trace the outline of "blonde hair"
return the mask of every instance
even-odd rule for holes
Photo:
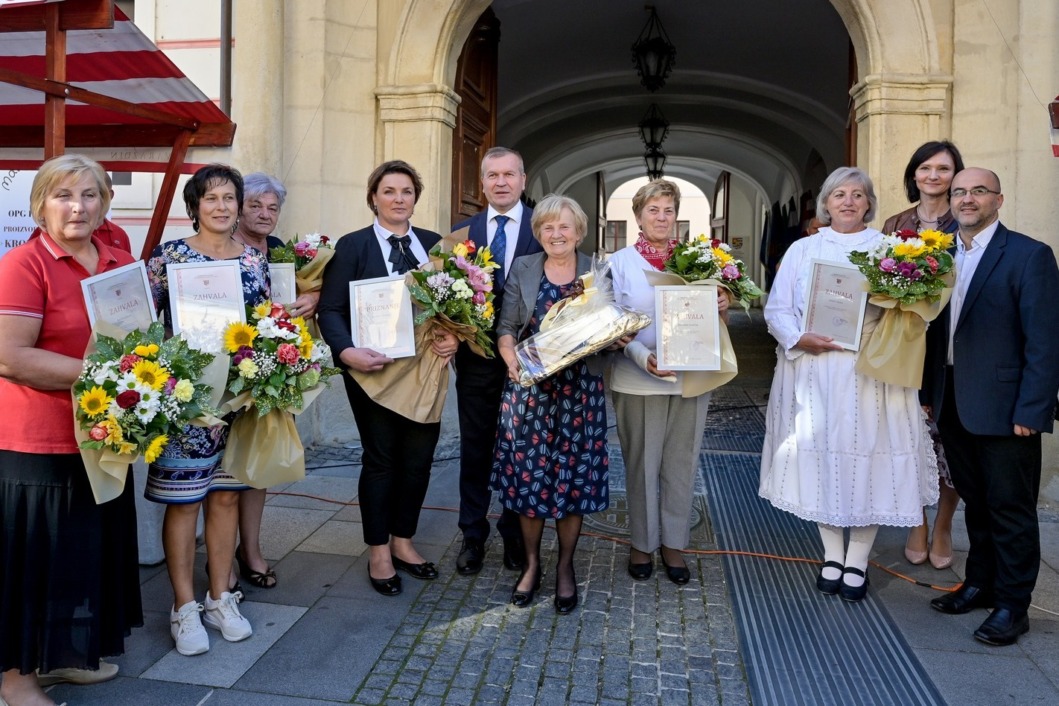
[[[87,174],[95,181],[101,204],[99,221],[93,225],[93,230],[101,224],[110,206],[111,198],[106,173],[100,164],[80,154],[65,154],[50,159],[42,164],[33,181],[30,194],[30,211],[33,219],[41,228],[45,226],[43,214],[45,202],[49,193],[68,177],[80,177]]]
[[[655,179],[642,186],[635,194],[632,201],[632,208],[635,216],[638,220],[647,202],[655,198],[664,197],[669,197],[673,199],[675,212],[679,214],[680,198],[680,189],[675,183],[664,179]]]
[[[531,222],[532,233],[540,241],[540,229],[545,224],[559,219],[563,209],[567,209],[572,213],[579,244],[584,238],[587,232],[588,222],[587,215],[576,201],[568,197],[550,193],[534,206]]]
[[[857,167],[839,167],[830,174],[822,185],[816,204],[816,218],[824,225],[829,226],[831,222],[831,215],[826,209],[826,203],[832,193],[840,187],[849,184],[855,184],[863,190],[869,202],[869,207],[863,218],[863,223],[866,224],[872,220],[878,208],[878,200],[871,180],[867,173]]]

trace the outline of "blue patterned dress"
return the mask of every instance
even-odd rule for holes
[[[148,500],[168,504],[182,504],[200,502],[211,490],[242,490],[248,487],[219,469],[230,425],[203,427],[187,425],[181,434],[173,436],[155,462],[149,465],[145,496]],[[172,326],[172,316],[169,305],[169,290],[166,265],[171,263],[210,262],[215,260],[193,249],[183,239],[163,243],[155,249],[147,264],[148,275],[156,308],[168,326]],[[266,255],[246,245],[239,259],[244,300],[247,305],[254,305],[269,297],[270,281]],[[230,424],[234,414],[224,419]]]
[[[504,386],[491,482],[504,506],[525,516],[560,519],[570,514],[581,515],[605,510],[609,505],[607,423],[602,376],[590,374],[583,359],[532,387],[524,388],[508,379]],[[541,321],[554,303],[566,295],[570,285],[554,285],[543,275],[535,307],[526,332],[527,336],[537,332]]]

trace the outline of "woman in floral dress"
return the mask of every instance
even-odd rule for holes
[[[145,496],[152,501],[166,504],[163,532],[164,551],[175,600],[170,614],[171,632],[178,652],[185,655],[201,654],[210,648],[204,625],[219,630],[227,641],[239,641],[252,635],[251,625],[238,611],[239,593],[229,590],[229,577],[235,549],[238,520],[238,491],[248,488],[220,469],[229,426],[196,427],[188,425],[180,435],[172,437],[159,458],[150,465]],[[269,297],[270,285],[266,255],[231,238],[243,201],[243,182],[238,170],[215,164],[201,168],[187,183],[183,195],[197,235],[164,243],[154,250],[147,266],[156,308],[171,328],[172,322],[166,264],[234,260],[239,261],[245,304],[254,306]],[[210,585],[202,605],[195,600],[193,572],[197,515],[201,503],[205,502],[205,534]]]
[[[534,208],[532,230],[545,252],[517,259],[506,281],[505,301],[497,331],[499,352],[508,366],[509,376],[502,398],[492,480],[504,507],[519,513],[526,557],[522,573],[513,590],[511,602],[518,607],[530,604],[541,581],[540,545],[546,518],[555,518],[559,545],[554,605],[559,613],[569,613],[577,606],[578,596],[573,560],[584,515],[608,508],[608,464],[607,427],[602,376],[591,372],[583,360],[526,389],[518,385],[518,367],[514,352],[516,342],[536,333],[544,316],[554,303],[570,293],[579,275],[590,269],[590,258],[576,250],[587,230],[587,218],[578,204],[569,198],[549,195]]]

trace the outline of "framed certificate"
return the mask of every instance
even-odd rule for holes
[[[405,275],[353,281],[349,283],[350,291],[351,330],[354,345],[359,348],[369,348],[394,359],[415,356],[414,326],[410,295],[405,283]]]
[[[246,322],[246,315],[240,269],[237,259],[220,261],[183,263],[171,263],[166,266],[169,285],[170,307],[174,333],[181,333],[190,346],[204,352],[218,354],[223,352],[224,329],[234,321]]]
[[[813,259],[811,275],[809,279],[802,331],[828,336],[845,349],[855,351],[859,349],[861,334],[868,295],[865,278],[856,267],[849,264]]]
[[[145,330],[157,319],[145,265],[141,260],[80,281],[90,322],[93,327],[101,320],[126,332]]]
[[[664,285],[655,287],[655,321],[657,334],[656,366],[661,370],[685,370],[712,371],[721,370],[719,315],[717,304],[717,287],[713,285]]]
[[[287,305],[293,304],[297,297],[294,263],[269,263],[271,286],[271,300],[276,303]]]

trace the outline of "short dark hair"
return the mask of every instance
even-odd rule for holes
[[[413,183],[415,204],[417,203],[424,188],[422,180],[418,172],[409,164],[402,160],[391,160],[381,164],[369,175],[366,199],[369,208],[375,213],[375,207],[371,197],[377,190],[382,179],[389,174],[403,174],[409,177]]]
[[[957,147],[951,142],[947,140],[930,141],[920,146],[913,154],[904,172],[904,184],[908,200],[912,203],[918,202],[922,198],[915,179],[917,168],[929,159],[942,152],[947,152],[952,158],[955,166],[953,176],[964,168],[962,157]]]
[[[201,198],[212,188],[221,184],[229,182],[235,186],[238,209],[237,214],[242,212],[244,196],[244,187],[242,175],[238,170],[228,165],[213,163],[200,168],[186,183],[183,192],[187,215],[191,218],[193,228],[197,233],[199,229],[198,212]]]

